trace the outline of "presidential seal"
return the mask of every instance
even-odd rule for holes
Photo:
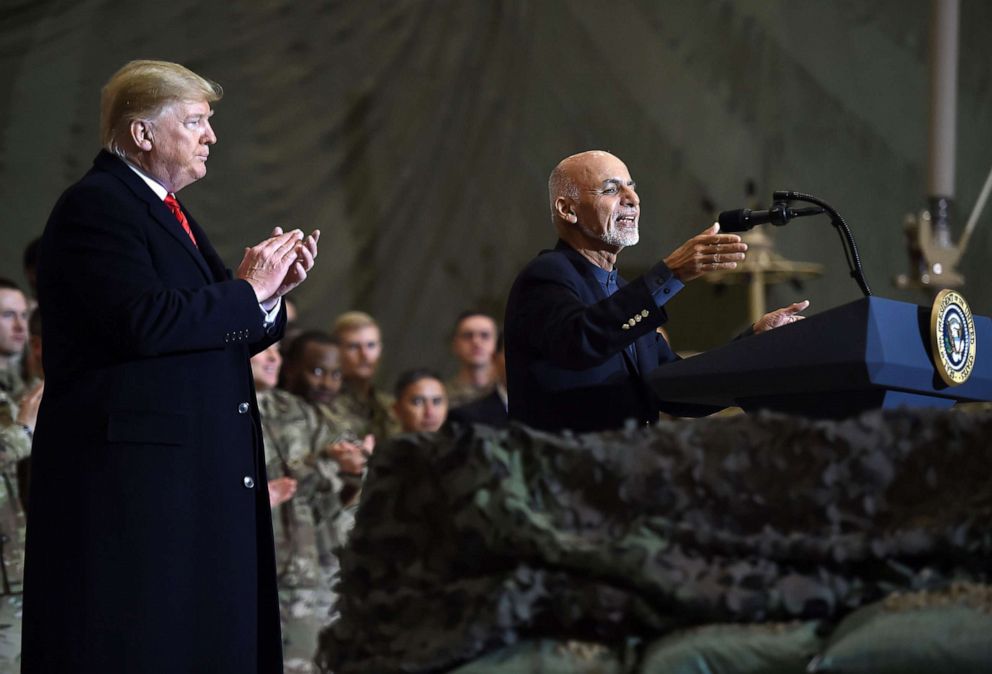
[[[976,356],[976,334],[972,312],[962,295],[946,288],[938,293],[933,304],[931,314],[931,347],[933,360],[938,374],[947,385],[954,386],[964,383],[971,376]]]

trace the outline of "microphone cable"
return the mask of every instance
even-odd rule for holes
[[[852,233],[842,216],[832,207],[821,199],[806,193],[791,191],[774,191],[773,196],[773,201],[800,201],[814,204],[824,209],[830,216],[832,225],[836,228],[841,239],[851,276],[859,286],[866,297],[870,297],[872,294],[865,276],[860,256]]]

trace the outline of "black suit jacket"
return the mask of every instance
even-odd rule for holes
[[[199,246],[197,250],[160,198],[119,159],[102,151],[90,172],[65,192],[55,206],[43,236],[39,269],[39,298],[44,314],[46,388],[35,436],[26,559],[23,672],[282,672],[281,645],[266,475],[249,358],[278,338],[285,320],[283,310],[274,328],[267,329],[250,284],[231,278],[200,226],[187,214]]]
[[[621,427],[629,418],[646,424],[657,420],[660,409],[683,415],[699,415],[715,411],[709,407],[663,405],[649,385],[646,377],[660,365],[678,359],[655,329],[667,321],[667,311],[658,307],[644,276],[628,283],[619,278],[620,290],[608,297],[593,272],[592,264],[561,240],[554,250],[544,250],[521,271],[510,290],[504,323],[507,365],[509,418],[545,430],[594,431]],[[654,285],[664,285],[672,273],[661,263],[647,273],[654,275]],[[632,343],[636,351],[636,369],[623,351]]]

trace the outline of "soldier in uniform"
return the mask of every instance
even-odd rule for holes
[[[0,391],[4,391],[16,400],[25,389],[20,369],[24,348],[28,338],[28,304],[26,296],[16,284],[6,278],[0,278]]]
[[[448,403],[445,387],[438,374],[432,370],[424,368],[417,368],[402,373],[398,378],[395,390],[396,401],[394,405],[394,411],[400,422],[403,432],[437,432],[447,419]]]
[[[489,395],[464,405],[450,408],[445,422],[447,426],[466,425],[476,423],[502,428],[509,425],[507,410],[506,369],[505,362],[504,341],[501,333],[497,338],[496,349],[492,361],[492,368],[495,379],[495,388]]]
[[[44,381],[29,382],[26,387],[17,375],[17,396],[0,387],[0,471],[2,478],[0,485],[0,674],[20,671],[22,590],[22,582],[24,575],[24,538],[26,526],[25,511],[26,495],[21,492],[17,469],[18,463],[31,455],[31,442],[44,388]],[[16,286],[0,281],[0,326],[0,350],[21,352],[27,337],[25,329],[27,305],[25,296]]]
[[[289,674],[301,674],[315,672],[312,662],[319,630],[331,621],[335,597],[332,589],[338,569],[336,557],[329,551],[344,544],[344,536],[353,520],[343,512],[341,495],[345,485],[340,476],[340,467],[327,448],[336,440],[336,433],[307,401],[275,386],[282,361],[277,344],[252,357],[251,362],[261,418],[268,476],[272,482],[289,478],[295,481],[296,489],[292,497],[272,510],[281,616],[283,629],[285,671]]]
[[[363,430],[361,419],[345,413],[338,406],[338,397],[342,384],[340,349],[333,337],[325,332],[313,330],[301,333],[286,350],[279,378],[282,388],[314,405],[335,433],[335,440],[328,449],[340,466],[345,484],[342,500],[347,506],[357,497],[367,458],[374,448],[374,436],[368,433],[361,438],[358,433]]]
[[[394,397],[376,388],[373,381],[382,351],[381,333],[378,325],[371,316],[363,312],[351,311],[343,314],[336,319],[332,335],[341,350],[342,389],[336,400],[336,410],[344,417],[343,422],[360,438],[372,434],[376,442],[380,442],[401,431],[393,412]]]
[[[451,348],[459,363],[458,372],[445,382],[449,405],[453,408],[481,399],[494,391],[496,383],[492,366],[492,360],[496,349],[497,331],[496,321],[489,315],[476,311],[465,311],[456,319]]]
[[[283,352],[283,363],[280,371],[279,386],[313,404],[331,405],[342,387],[342,377],[339,346],[329,334],[318,330],[309,330],[298,335]]]

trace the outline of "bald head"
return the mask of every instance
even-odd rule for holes
[[[578,185],[573,177],[575,172],[580,170],[587,162],[607,157],[615,157],[607,152],[598,150],[593,150],[575,154],[561,160],[551,172],[548,183],[549,201],[552,212],[552,217],[554,222],[555,201],[559,197],[565,197],[577,200],[579,193]]]
[[[637,243],[638,237],[639,199],[627,167],[619,158],[605,151],[595,150],[576,154],[563,159],[549,175],[549,197],[552,219],[562,238],[577,247],[586,246],[595,241],[617,250]]]

